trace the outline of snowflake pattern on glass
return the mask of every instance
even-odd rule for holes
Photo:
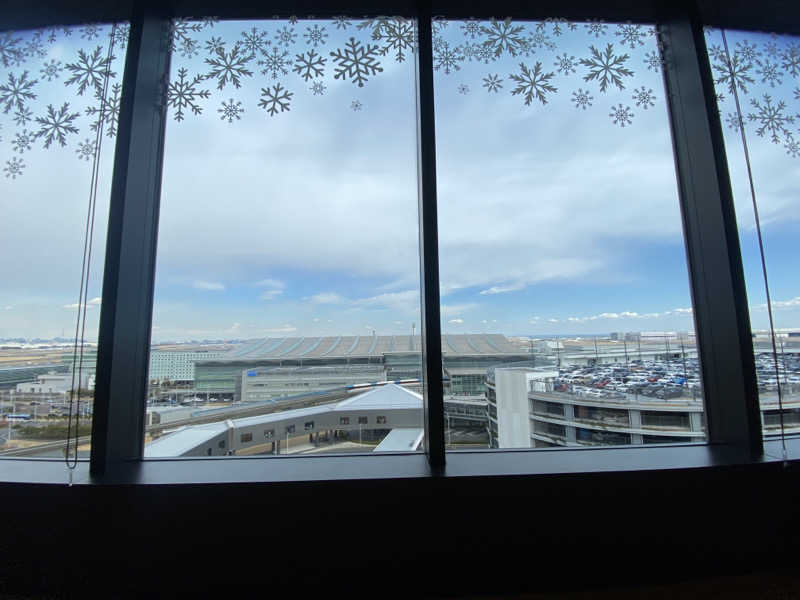
[[[629,107],[623,107],[622,103],[616,106],[612,106],[609,115],[612,118],[613,122],[621,127],[624,127],[631,124],[633,115]]]
[[[294,92],[289,92],[278,83],[271,88],[262,88],[261,99],[259,102],[259,106],[265,109],[270,116],[275,116],[279,111],[282,112],[290,110],[290,102]]]
[[[483,87],[487,88],[487,92],[493,92],[498,93],[501,88],[503,87],[502,84],[503,79],[500,79],[498,74],[490,75],[483,79]]]
[[[580,88],[572,93],[572,100],[576,108],[580,108],[585,110],[592,105],[592,101],[594,98],[590,95],[588,91],[585,91]]]
[[[236,101],[231,97],[228,102],[223,101],[221,106],[217,111],[220,115],[221,120],[227,120],[229,124],[233,122],[234,119],[239,120],[241,119],[241,115],[244,111],[241,101]]]

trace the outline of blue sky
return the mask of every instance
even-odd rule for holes
[[[196,82],[198,115],[185,105],[183,121],[175,120],[177,99],[173,94],[166,139],[153,328],[153,341],[264,336],[407,333],[419,319],[419,279],[414,55],[397,60],[397,44],[373,59],[383,71],[368,73],[361,87],[349,75],[335,79],[335,53],[353,37],[361,44],[385,46],[392,31],[377,23],[359,30],[354,20],[345,30],[328,21],[222,22],[188,29],[173,53],[172,90],[185,67],[188,81],[214,69],[207,61],[231,59],[230,49],[255,27],[265,51],[290,62],[276,65],[257,48],[241,51],[247,71],[238,82],[211,76]],[[691,305],[662,75],[651,60],[657,53],[656,39],[648,30],[610,25],[511,23],[437,24],[436,118],[442,318],[446,332],[488,331],[510,334],[603,333],[611,331],[692,329]],[[58,335],[73,328],[89,167],[76,157],[76,143],[92,133],[83,114],[79,135],[70,135],[68,146],[30,150],[22,176],[0,178],[0,195],[10,226],[4,243],[11,248],[25,247],[26,270],[6,262],[0,299],[0,337]],[[798,232],[797,159],[787,155],[784,145],[756,136],[756,122],[746,125],[765,237],[777,327],[800,326],[800,301],[792,259]],[[760,264],[753,242],[752,209],[738,139],[725,129],[754,328],[766,327]],[[107,141],[102,155],[101,194],[90,298],[99,297],[112,151]],[[96,45],[76,34],[48,45],[48,55],[0,70],[0,81],[53,58],[72,63],[78,50]],[[62,81],[37,84],[33,116],[41,115],[49,102],[90,103]],[[742,103],[768,92],[800,111],[792,92],[798,83],[788,74],[774,89],[756,79]],[[19,156],[11,144],[18,129],[11,112],[0,115],[0,163]],[[596,60],[609,58],[630,72],[601,90]],[[292,68],[312,50],[325,60],[323,76],[305,79]],[[290,93],[288,110],[267,113],[276,84]],[[531,74],[547,87],[526,106],[523,81]],[[477,56],[491,40],[502,42],[500,55]],[[574,103],[580,91],[592,97],[585,109]],[[783,38],[775,40],[777,56],[791,46]],[[328,35],[313,45],[313,25]],[[225,118],[225,105],[245,110]],[[748,35],[762,49],[771,40]],[[205,48],[225,41],[221,55]],[[722,100],[723,116],[731,109],[732,97]],[[89,310],[95,333],[98,305]],[[121,52],[114,67],[121,76]],[[503,86],[492,91],[487,80]]]

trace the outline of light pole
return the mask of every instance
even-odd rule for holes
[[[447,418],[448,432],[448,446],[452,446],[451,435],[451,430],[450,417],[448,414]]]
[[[286,437],[286,452],[285,452],[288,456],[289,452],[289,432],[287,428]]]

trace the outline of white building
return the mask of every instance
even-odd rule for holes
[[[212,360],[224,356],[225,352],[213,351],[180,351],[152,350],[150,354],[149,373],[149,381],[187,382],[195,380],[194,370],[195,362],[199,360]]]
[[[47,374],[38,375],[36,381],[21,383],[16,385],[16,392],[23,394],[64,394],[68,393],[72,385],[72,373],[61,374],[52,372]],[[80,377],[80,388],[91,391],[94,389],[95,377],[94,373],[82,373]]]

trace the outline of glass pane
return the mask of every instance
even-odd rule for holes
[[[733,191],[749,305],[764,435],[770,436],[784,431],[788,433],[800,432],[796,414],[800,407],[800,290],[798,286],[795,244],[800,235],[800,199],[796,193],[800,167],[800,37],[709,29],[706,41],[714,77]],[[759,229],[764,252],[763,265],[759,241]],[[768,302],[766,281],[769,286],[771,306]]]
[[[612,445],[705,440],[702,392],[658,39],[652,26],[593,22],[574,23],[559,18],[538,22],[503,20],[436,21],[434,28],[440,263],[444,365],[450,382],[445,406],[449,449]]]
[[[3,216],[3,227],[0,306],[0,455],[64,457],[71,397],[79,435],[79,457],[88,458],[106,229],[114,149],[128,25],[93,25],[0,33],[0,178],[0,204]],[[90,200],[96,198],[86,300],[80,298],[83,256]],[[84,343],[76,345],[76,328]],[[85,326],[76,326],[85,313]]]
[[[0,456],[65,457],[71,399],[73,412],[71,457],[75,457],[74,432],[79,432],[78,457],[89,457],[97,341],[108,207],[128,25],[90,25],[0,33],[0,163],[4,172],[0,180],[0,204],[3,216],[3,247],[6,258],[1,265],[0,306]],[[86,256],[89,274],[85,297],[80,293],[87,223],[93,223],[90,251]],[[94,197],[94,215],[89,211]]]
[[[422,437],[419,276],[416,154],[415,23],[401,19],[342,19],[329,20],[175,21],[174,27],[154,307],[145,453],[147,457],[393,451],[419,450]]]

